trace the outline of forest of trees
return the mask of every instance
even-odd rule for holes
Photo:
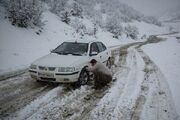
[[[127,5],[122,3],[118,0],[0,0],[0,3],[3,3],[5,7],[6,6],[8,13],[8,19],[10,20],[12,24],[21,27],[27,27],[35,25],[36,26],[40,26],[42,22],[41,21],[41,17],[43,12],[43,8],[46,4],[50,7],[50,11],[57,15],[62,19],[60,20],[70,25],[76,29],[76,32],[81,32],[81,34],[85,34],[94,35],[99,27],[106,31],[112,32],[113,36],[113,37],[117,38],[123,34],[123,33],[127,35],[127,37],[131,37],[133,39],[137,39],[138,31],[137,27],[128,25],[126,26],[122,26],[122,23],[129,23],[135,21],[142,21],[160,26],[161,24],[156,18],[149,16],[145,16]],[[91,20],[94,26],[95,27],[93,31],[87,31],[86,27],[82,22],[83,17],[88,19]],[[72,19],[72,17],[76,17],[76,20]],[[77,24],[74,23],[77,22]]]

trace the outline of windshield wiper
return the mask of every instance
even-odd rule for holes
[[[72,53],[72,55],[81,56],[82,56],[82,54],[76,53]]]
[[[62,53],[66,55],[71,54],[77,56],[82,56],[82,54],[78,53],[66,52]]]
[[[71,54],[77,56],[82,56],[82,54],[78,53],[65,52],[58,52],[55,51],[51,53],[55,53],[61,55],[66,55]]]

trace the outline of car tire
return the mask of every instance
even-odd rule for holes
[[[84,85],[86,85],[88,82],[90,78],[89,73],[86,69],[87,68],[83,68],[79,76],[78,81],[79,82],[77,82],[79,86]]]
[[[106,61],[106,65],[110,70],[111,66],[111,58],[108,58],[107,63]]]

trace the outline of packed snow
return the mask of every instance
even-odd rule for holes
[[[3,7],[0,6],[0,75],[10,72],[26,68],[36,59],[49,53],[51,49],[53,49],[66,40],[79,39],[95,39],[103,42],[107,46],[113,50],[118,49],[112,69],[114,76],[117,80],[113,81],[108,87],[101,91],[97,91],[87,85],[75,90],[65,90],[65,87],[60,86],[53,88],[48,88],[42,95],[40,91],[48,87],[34,83],[27,74],[3,81],[0,84],[0,90],[3,97],[0,101],[4,101],[3,98],[11,98],[11,96],[16,97],[17,101],[10,101],[9,105],[18,110],[6,118],[9,119],[59,119],[59,118],[72,120],[75,119],[92,119],[105,120],[107,119],[116,120],[120,119],[125,120],[137,119],[156,120],[172,120],[179,119],[178,115],[180,115],[180,96],[178,93],[180,89],[180,77],[179,73],[180,69],[180,53],[180,34],[162,35],[167,33],[180,32],[180,27],[178,23],[166,23],[161,27],[143,22],[135,21],[129,24],[137,27],[139,31],[138,39],[136,41],[129,38],[124,34],[118,39],[113,38],[113,34],[99,28],[96,36],[90,36],[86,35],[83,37],[75,33],[75,28],[62,22],[60,18],[47,9],[43,13],[43,18],[44,26],[31,28],[21,28],[11,25],[7,18],[5,20],[6,13]],[[17,108],[18,99],[28,101],[28,97],[21,98],[21,94],[27,96],[28,89],[35,97],[37,91],[41,94],[36,98],[27,103],[23,107]],[[137,47],[141,44],[137,42],[145,42],[150,35],[158,35],[166,40],[153,44],[146,43],[142,48]],[[88,29],[92,29],[93,23],[89,20],[83,17],[82,22]],[[15,89],[15,92],[11,93],[11,89]],[[95,6],[98,11],[100,6]],[[37,90],[40,85],[41,90]],[[119,51],[119,47],[123,49]],[[35,88],[31,87],[35,84]],[[2,109],[6,111],[6,107]]]
[[[156,44],[152,44],[144,46],[143,49],[145,51],[161,70],[163,74],[167,80],[173,96],[174,102],[175,100],[175,105],[178,113],[180,116],[180,105],[179,100],[180,102],[180,96],[179,92],[180,90],[180,76],[179,72],[180,70],[180,65],[179,60],[180,62],[180,53],[179,55],[180,47],[180,40],[175,38],[176,37],[163,36],[166,40],[162,42]]]

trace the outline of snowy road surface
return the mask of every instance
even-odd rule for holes
[[[142,42],[132,43],[124,46],[113,51],[114,65],[112,69],[114,76],[118,78],[106,87],[101,90],[94,90],[91,84],[84,86],[78,89],[74,89],[70,86],[66,85],[60,85],[44,83],[39,83],[31,79],[28,73],[23,74],[19,76],[4,80],[5,81],[0,81],[0,119],[5,120],[7,119],[22,120],[26,119],[31,120],[37,119],[70,120],[174,120],[179,119],[177,114],[175,108],[169,88],[166,80],[161,71],[151,59],[145,54],[141,48],[141,46],[152,43],[160,42],[162,39],[155,37],[150,37],[147,42]]]

